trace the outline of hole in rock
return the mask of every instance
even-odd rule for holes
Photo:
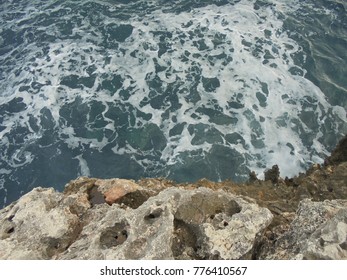
[[[127,240],[129,234],[127,229],[129,225],[125,222],[123,221],[119,223],[116,223],[113,227],[109,227],[104,230],[103,231],[100,236],[100,244],[104,247],[108,247],[106,248],[118,246],[123,243]]]
[[[11,227],[11,228],[7,230],[7,234],[13,233],[14,231],[14,227]]]
[[[152,210],[151,212],[144,217],[144,220],[149,222],[150,221],[156,220],[155,219],[160,217],[163,211],[163,209],[159,208]]]
[[[320,238],[319,241],[320,246],[322,246],[322,248],[325,244],[325,242],[323,238]]]
[[[42,244],[46,249],[46,253],[49,258],[56,254],[56,253],[61,252],[65,249],[63,247],[64,241],[61,239],[60,239],[52,237],[43,237],[41,240],[40,244]]]
[[[275,239],[275,234],[272,232],[271,232],[268,238],[270,241],[274,241]]]
[[[6,219],[11,222],[12,222],[14,217],[15,217],[15,215],[11,215]]]

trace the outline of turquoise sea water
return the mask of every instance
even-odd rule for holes
[[[142,1],[111,0],[89,1],[76,0],[70,1],[9,0],[0,2],[0,209],[36,186],[51,186],[61,190],[68,181],[82,175],[105,178],[116,177],[138,179],[144,177],[164,177],[182,182],[193,181],[204,177],[215,181],[229,179],[239,181],[246,180],[251,169],[260,174],[275,163],[280,166],[281,176],[292,176],[304,170],[313,162],[321,162],[347,131],[347,1],[283,0],[254,1],[248,0]]]

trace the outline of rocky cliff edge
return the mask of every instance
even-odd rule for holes
[[[237,184],[231,181],[213,182],[203,179],[193,184],[180,184],[164,179],[144,179],[137,181],[118,179],[100,179],[81,177],[67,184],[63,193],[58,192],[51,188],[36,188],[0,211],[0,259],[214,259],[347,259],[347,136],[340,141],[337,147],[323,165],[314,165],[305,173],[292,178],[281,178],[279,168],[275,166],[265,172],[265,180],[258,180],[254,173],[250,174],[249,183]]]

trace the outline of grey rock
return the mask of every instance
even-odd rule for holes
[[[57,192],[53,189],[36,188],[29,193],[25,195],[16,202],[12,204],[0,211],[0,259],[50,259],[56,254],[65,250],[74,240],[78,236],[79,232],[82,228],[78,214],[74,211],[78,208],[85,209],[89,208],[89,203],[87,199],[83,200],[83,197],[79,197],[71,196],[65,199],[63,194]]]
[[[204,188],[190,190],[175,188],[168,188],[150,197],[134,210],[123,203],[115,203],[111,205],[104,203],[92,204],[88,193],[76,187],[76,192],[70,188],[68,193],[62,194],[50,189],[37,188],[0,211],[0,259],[242,259],[251,257],[257,239],[272,221],[272,214],[268,209],[259,207],[254,201],[221,191],[214,191]],[[93,184],[89,181],[87,190],[92,188]],[[77,183],[83,186],[82,179]]]
[[[87,259],[91,258],[114,259],[204,259],[218,258],[229,259],[241,258],[251,251],[257,234],[263,230],[270,224],[272,217],[270,211],[240,198],[223,192],[214,192],[205,188],[194,190],[186,190],[174,188],[169,188],[150,198],[146,202],[136,209],[122,209],[120,205],[115,204],[111,206],[99,205],[92,211],[92,222],[85,226],[81,234],[84,238],[79,239],[65,252],[59,257],[63,259]]]
[[[289,230],[282,235],[272,246],[268,246],[263,253],[263,258],[270,259],[329,259],[333,260],[342,259],[347,259],[347,200],[338,200],[319,202],[314,202],[308,199],[304,199],[299,205],[295,218],[291,224]]]

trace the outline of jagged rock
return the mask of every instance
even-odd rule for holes
[[[119,205],[114,204],[111,208],[99,204],[95,210],[90,210],[93,222],[85,226],[80,235],[88,237],[79,239],[65,252],[59,257],[63,259],[85,259],[94,258],[117,259],[208,259],[216,258],[232,259],[245,257],[252,249],[256,236],[270,224],[272,216],[269,210],[260,207],[253,203],[249,203],[238,197],[221,192],[214,192],[205,188],[194,190],[185,190],[174,188],[169,188],[150,198],[146,202],[136,209],[121,209]]]
[[[264,173],[265,181],[270,181],[275,184],[279,183],[280,173],[278,165],[273,165],[271,169],[265,171]]]
[[[95,181],[97,181],[97,179],[93,178],[84,177],[80,177],[68,183],[65,187],[63,193],[67,195],[78,193],[88,193],[95,185]]]
[[[80,221],[80,216],[84,211],[90,207],[87,197],[83,197],[74,195],[64,198],[63,194],[57,192],[53,189],[36,188],[11,205],[0,211],[0,259],[49,259],[53,256],[69,247],[78,235],[82,228]]]
[[[347,135],[341,139],[336,147],[333,151],[331,155],[325,161],[325,165],[335,165],[347,161]]]
[[[292,185],[296,191],[295,196],[295,200],[299,201],[305,198],[311,198],[320,201],[328,199],[332,200],[337,199],[347,199],[347,162],[344,162],[334,166],[326,166],[323,168],[318,167],[314,167],[310,168],[306,174],[302,174],[299,176],[293,179]]]
[[[347,200],[338,200],[319,202],[314,202],[305,198],[299,205],[296,217],[291,224],[289,229],[274,242],[270,242],[263,247],[260,258],[273,259],[347,259]]]
[[[192,190],[187,190],[176,188],[169,188],[150,198],[135,210],[123,204],[91,204],[86,193],[72,192],[67,196],[50,189],[37,188],[6,208],[0,211],[1,224],[0,259],[163,259],[230,259],[249,258],[252,254],[253,246],[257,238],[271,222],[272,216],[270,211],[252,202],[248,202],[240,197],[220,191],[214,191],[204,188]]]
[[[132,208],[136,208],[138,207],[151,196],[158,194],[162,190],[173,185],[172,181],[167,181],[160,179],[152,179],[140,180],[138,184],[132,180],[128,180],[115,178],[111,179],[100,179],[84,177],[80,177],[75,180],[73,180],[66,185],[63,193],[66,195],[76,194],[87,195],[92,206],[98,204],[108,203],[109,204],[117,203],[119,204],[123,203]]]
[[[257,181],[258,179],[256,173],[253,171],[252,170],[249,174],[249,181],[248,179],[249,183],[253,183]]]

